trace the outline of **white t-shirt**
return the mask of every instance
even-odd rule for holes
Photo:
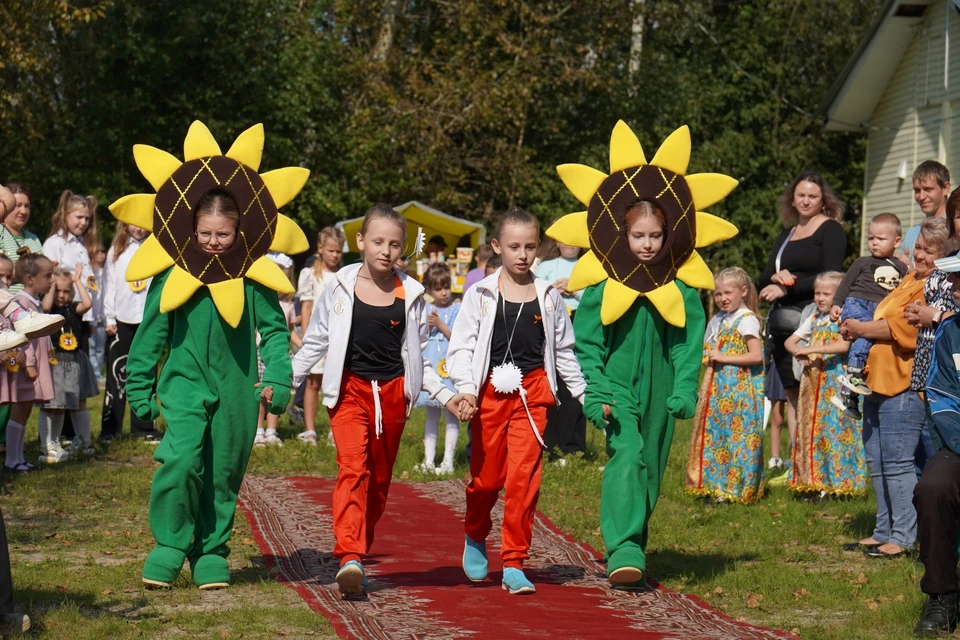
[[[320,295],[327,284],[335,279],[337,274],[324,270],[319,281],[315,276],[312,265],[301,270],[298,280],[297,296],[301,302],[308,301],[315,301]]]
[[[707,326],[705,334],[705,343],[715,346],[721,327],[728,328],[732,326],[739,318],[743,317],[738,326],[737,330],[745,340],[748,337],[754,337],[760,340],[760,325],[759,320],[755,314],[749,309],[745,307],[741,307],[733,312],[719,312],[711,319]]]

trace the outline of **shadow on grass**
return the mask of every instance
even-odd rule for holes
[[[739,563],[755,561],[759,557],[755,554],[747,553],[736,555],[730,555],[719,553],[686,553],[670,549],[653,551],[648,558],[648,567],[650,571],[650,577],[661,583],[682,577],[686,577],[694,582],[710,580],[731,570]]]
[[[854,538],[858,540],[871,536],[874,530],[876,522],[876,515],[875,511],[861,511],[850,520],[844,524],[844,529]]]
[[[72,591],[29,589],[19,589],[15,593],[19,608],[28,608],[31,624],[30,637],[43,637],[47,629],[45,622],[48,615],[59,610],[76,608],[82,617],[89,619],[99,618],[104,616],[121,618],[132,621],[159,619],[160,615],[154,608],[150,607],[146,598],[138,597],[105,601],[94,593]]]

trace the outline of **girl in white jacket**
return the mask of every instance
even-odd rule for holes
[[[321,386],[324,404],[329,410],[331,426],[337,445],[338,476],[332,504],[336,542],[334,554],[341,562],[336,579],[342,595],[359,594],[367,587],[362,561],[373,543],[375,526],[384,510],[401,437],[409,413],[422,388],[450,410],[457,413],[462,397],[449,391],[423,354],[430,330],[424,319],[423,287],[411,278],[393,269],[405,244],[406,220],[388,205],[377,205],[366,213],[357,241],[364,262],[341,269],[316,301],[303,346],[293,361],[295,389],[323,357],[327,356]]]
[[[469,579],[479,582],[487,577],[488,569],[485,541],[492,527],[491,514],[501,489],[506,489],[502,532],[503,588],[513,594],[535,593],[535,587],[521,571],[529,549],[540,486],[547,410],[556,403],[558,370],[573,398],[583,404],[585,383],[573,351],[575,339],[567,309],[558,291],[547,281],[535,278],[530,269],[539,245],[539,224],[534,216],[515,207],[501,217],[491,244],[501,257],[502,267],[466,292],[450,340],[447,358],[448,371],[458,391],[464,395],[462,418],[476,410],[472,422],[471,481],[466,492],[465,545],[462,565]]]

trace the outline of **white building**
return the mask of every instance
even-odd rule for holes
[[[897,214],[906,228],[919,223],[924,216],[912,198],[912,173],[920,162],[932,158],[949,167],[954,187],[960,184],[960,11],[956,8],[960,0],[887,0],[878,17],[826,97],[822,109],[827,118],[827,131],[867,131],[863,211],[865,220],[885,210]]]

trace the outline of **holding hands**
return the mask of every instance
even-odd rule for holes
[[[842,309],[839,305],[832,305],[830,312],[830,317],[831,321],[836,322],[838,321],[841,315]]]
[[[477,396],[470,394],[464,394],[458,393],[451,398],[445,405],[447,410],[458,417],[459,421],[469,422],[473,417],[477,410]]]
[[[913,301],[906,306],[904,313],[904,317],[910,325],[914,326],[927,328],[932,327],[937,316],[938,312],[935,308],[926,306],[919,301]]]

